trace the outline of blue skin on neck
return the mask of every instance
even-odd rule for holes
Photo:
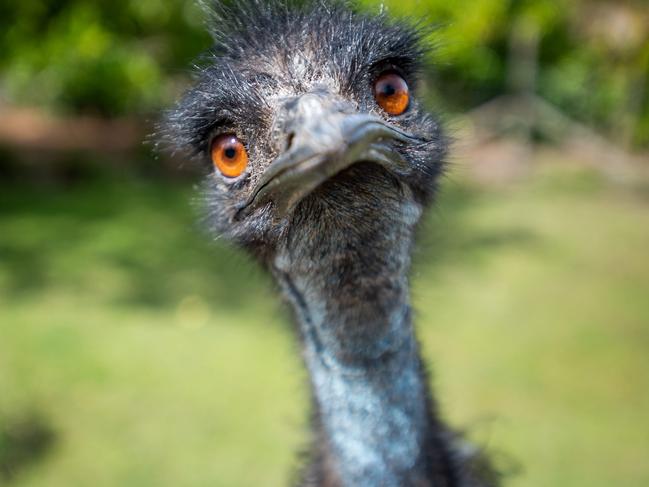
[[[350,370],[343,367],[332,367],[311,347],[307,345],[305,355],[323,424],[343,485],[366,487],[381,485],[397,487],[410,484],[403,481],[421,474],[416,472],[416,466],[423,444],[427,420],[425,406],[425,386],[419,373],[419,366],[414,339],[410,341],[386,361],[363,369]]]
[[[432,485],[426,475],[421,455],[431,426],[427,402],[427,389],[411,321],[407,275],[410,263],[410,252],[414,228],[421,214],[421,208],[407,197],[401,203],[388,210],[389,218],[333,230],[326,221],[314,232],[302,233],[295,231],[292,239],[277,253],[274,264],[274,273],[295,311],[303,344],[303,354],[310,376],[316,408],[326,442],[325,447],[338,481],[344,486],[356,487]],[[344,225],[345,219],[338,217],[334,225]]]

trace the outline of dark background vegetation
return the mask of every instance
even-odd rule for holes
[[[197,176],[190,163],[155,156],[143,141],[161,112],[188,85],[191,62],[210,46],[200,9],[190,0],[23,0],[0,2],[0,486],[284,486],[296,466],[294,454],[306,440],[307,393],[288,319],[266,278],[244,256],[200,233],[191,203]],[[432,108],[442,113],[456,141],[441,200],[423,224],[413,272],[414,298],[421,338],[446,417],[489,451],[512,486],[631,487],[649,484],[649,43],[649,4],[644,0],[386,0],[390,12],[438,27],[429,40],[435,46],[421,91]],[[378,10],[379,2],[365,0],[357,8]]]
[[[439,47],[430,57],[436,67],[427,76],[438,100],[444,100],[447,109],[467,110],[507,91],[513,83],[510,63],[513,39],[528,36],[538,36],[538,92],[549,101],[563,108],[567,114],[633,146],[647,146],[649,142],[649,97],[647,93],[649,66],[649,11],[645,0],[600,1],[591,0],[456,0],[447,2],[432,0],[407,0],[386,3],[395,12],[440,27],[432,37]],[[26,0],[0,4],[0,63],[4,96],[22,103],[45,105],[64,113],[91,113],[110,116],[156,113],[160,106],[169,102],[185,79],[188,63],[208,46],[209,41],[203,28],[204,18],[194,2],[183,0],[62,0],[58,1]],[[369,9],[378,9],[377,1],[368,0],[363,3]]]

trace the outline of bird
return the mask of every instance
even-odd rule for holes
[[[312,400],[313,432],[306,464],[301,469],[298,482],[303,487],[487,487],[498,483],[488,460],[467,445],[440,418],[413,324],[409,284],[411,257],[421,216],[434,204],[450,144],[439,115],[428,111],[419,94],[428,49],[426,26],[391,17],[386,11],[368,12],[349,2],[332,0],[241,0],[234,2],[204,0],[204,5],[213,45],[196,63],[192,85],[166,113],[160,129],[161,144],[198,162],[205,172],[200,191],[206,225],[214,235],[243,249],[271,275],[294,316],[296,334],[308,375]]]

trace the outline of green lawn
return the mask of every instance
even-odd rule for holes
[[[286,486],[297,464],[294,453],[306,442],[307,390],[288,320],[269,283],[241,254],[211,243],[197,231],[189,204],[192,188],[161,183],[118,181],[57,188],[0,187],[0,484],[18,487],[113,487]],[[452,181],[423,229],[414,271],[414,294],[420,333],[444,414],[490,452],[500,467],[511,474],[507,486],[638,487],[649,486],[649,184],[615,188],[585,170],[546,168],[528,182],[487,190]]]

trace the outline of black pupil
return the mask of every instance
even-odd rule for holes
[[[235,148],[233,147],[227,147],[224,152],[225,156],[229,159],[234,159],[236,156],[237,152]]]
[[[391,96],[395,95],[397,90],[396,89],[392,84],[387,84],[384,86],[383,93],[386,96]]]

